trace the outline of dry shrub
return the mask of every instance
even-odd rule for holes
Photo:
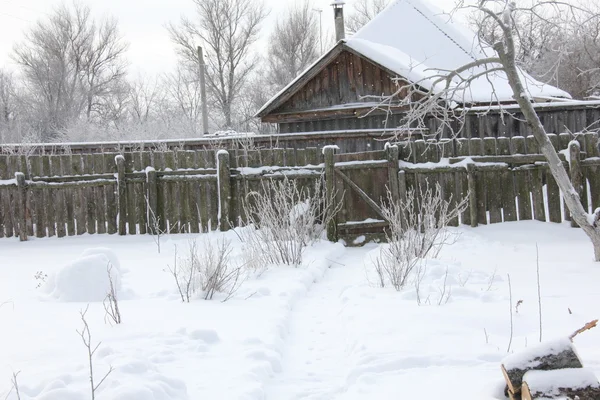
[[[468,196],[453,207],[451,201],[445,200],[440,186],[437,182],[433,188],[428,184],[418,192],[413,189],[408,190],[406,198],[402,201],[398,202],[393,201],[391,194],[388,190],[388,201],[382,205],[384,216],[389,223],[389,229],[386,233],[387,243],[381,247],[380,253],[374,262],[380,286],[384,287],[388,282],[397,290],[404,288],[413,272],[417,270],[417,282],[425,275],[421,264],[426,257],[436,258],[444,245],[451,243],[455,240],[455,234],[447,229],[449,222],[465,210],[468,202]]]
[[[277,264],[300,265],[305,248],[316,241],[321,239],[328,223],[339,210],[340,204],[335,201],[335,195],[328,199],[324,189],[323,178],[318,179],[310,186],[300,185],[297,179],[282,178],[262,181],[260,191],[249,192],[243,204],[244,209],[249,225],[255,229],[244,230],[241,238],[248,252],[258,257],[255,261],[264,265]]]

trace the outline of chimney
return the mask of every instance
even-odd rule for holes
[[[334,17],[336,37],[336,43],[345,38],[345,29],[343,9],[345,2],[344,0],[333,0],[332,4],[334,11]]]

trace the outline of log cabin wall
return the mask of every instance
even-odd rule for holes
[[[372,62],[347,50],[343,50],[315,76],[307,82],[283,104],[270,114],[278,114],[293,113],[311,110],[320,110],[343,105],[359,103],[376,103],[378,98],[365,96],[383,96],[393,94],[397,88],[393,80],[394,76]]]
[[[393,79],[398,77],[395,74],[342,46],[337,55],[331,57],[312,78],[305,77],[306,82],[288,89],[290,98],[260,117],[265,122],[277,123],[280,134],[333,131],[372,130],[388,129],[397,127],[401,124],[402,116],[400,109],[389,115],[382,110],[374,111],[373,107],[378,104],[382,96],[393,94],[398,89]],[[469,112],[458,138],[470,138],[528,136],[532,134],[517,107],[505,106],[501,110],[480,107]],[[600,129],[600,101],[549,104],[536,104],[536,110],[548,133],[577,132],[588,130],[594,131]],[[440,122],[431,118],[426,124],[430,132],[436,132]],[[447,138],[451,136],[451,132],[444,132],[433,139]],[[452,124],[454,133],[459,130],[461,123],[457,120]],[[407,82],[401,81],[401,85]]]

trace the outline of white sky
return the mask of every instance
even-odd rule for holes
[[[181,15],[193,16],[194,6],[192,0],[80,0],[91,6],[94,15],[110,14],[118,19],[121,32],[130,45],[128,55],[131,73],[142,72],[152,74],[168,71],[175,65],[175,55],[165,27],[165,23],[179,21]],[[15,42],[22,38],[24,33],[37,19],[45,17],[53,7],[62,2],[59,0],[0,0],[0,67],[14,68],[9,56]],[[294,0],[264,0],[271,11],[262,31],[263,38],[267,36],[273,23]],[[332,28],[333,13],[330,6],[331,0],[312,0],[315,7],[322,9],[323,32],[331,32]],[[428,0],[446,11],[452,8],[455,0]],[[351,11],[353,0],[347,0],[346,15]]]

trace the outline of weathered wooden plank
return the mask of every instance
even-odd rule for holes
[[[469,196],[469,214],[465,221],[469,221],[471,227],[478,227],[478,201],[477,197],[478,193],[477,188],[477,174],[474,168],[474,164],[467,164],[467,184]]]
[[[219,226],[221,231],[225,231],[229,230],[231,222],[229,213],[230,209],[231,187],[229,156],[229,152],[220,152],[217,154],[218,160],[218,187],[219,195],[218,193],[219,205]]]
[[[297,165],[296,160],[296,150],[293,148],[286,148],[285,151],[285,166],[295,166]]]
[[[412,145],[412,147],[413,153],[411,158],[412,158],[414,163],[422,163],[426,162],[427,143],[424,140],[420,139],[419,140],[415,140]]]
[[[517,205],[518,203],[518,215],[520,221],[527,220],[531,220],[532,218],[531,200],[529,186],[529,171],[524,169],[514,170],[515,179],[516,191],[518,198]]]
[[[27,230],[27,211],[26,206],[27,198],[27,191],[25,174],[21,172],[16,172],[15,176],[17,183],[17,192],[14,200],[15,212],[18,222],[18,234],[20,241],[27,241],[28,237]]]
[[[569,142],[573,139],[572,138],[571,134],[563,132],[559,134],[559,138],[560,150],[564,150],[568,149]]]
[[[527,153],[530,154],[539,154],[541,153],[539,145],[537,141],[533,135],[529,135],[531,136],[527,136],[526,141]]]
[[[5,206],[4,204],[6,199],[8,195],[7,193],[8,189],[3,187],[0,187],[0,239],[5,237],[5,219],[6,221],[8,211],[6,209],[5,211]]]
[[[520,136],[515,136],[511,138],[511,154],[515,155],[518,154],[523,155],[527,154],[526,147],[526,141],[524,137]]]
[[[171,182],[163,181],[164,189],[164,197],[163,199],[165,223],[167,224],[167,232],[172,233],[177,232],[177,222],[176,211],[177,203],[175,202],[176,192],[176,182]],[[163,152],[164,162],[164,169],[168,171],[176,169],[174,154],[171,152]]]
[[[0,180],[3,180],[12,179],[12,176],[9,175],[8,166],[8,155],[0,154]]]
[[[96,211],[95,214],[97,222],[97,231],[99,234],[103,234],[107,232],[107,226],[106,222],[107,218],[107,211],[105,191],[105,187],[92,187]],[[104,164],[104,156],[101,154],[94,154],[94,174],[103,173],[105,169]]]
[[[285,166],[285,149],[281,148],[274,148],[272,152],[272,165],[281,167]]]
[[[318,165],[322,163],[322,155],[319,148],[315,147],[309,147],[305,149],[307,166],[308,165]]]
[[[66,209],[64,189],[51,190],[52,196],[51,200],[54,204],[56,227],[56,234],[58,237],[62,237],[66,236]],[[61,156],[57,155],[53,155],[51,158],[51,171],[53,176],[61,176],[62,174]]]
[[[218,186],[217,182],[209,182],[209,190],[210,190],[208,198],[210,206],[209,210],[210,210],[209,214],[210,228],[211,231],[217,231],[219,224],[219,220],[218,215],[219,205]]]
[[[483,155],[483,140],[480,138],[473,138],[469,139],[469,155],[472,156],[479,156]]]
[[[483,151],[484,155],[489,156],[495,156],[497,153],[497,141],[495,137],[485,137],[483,140]]]
[[[487,207],[489,211],[489,219],[491,224],[502,222],[502,194],[499,188],[501,188],[501,173],[493,172],[485,172],[486,197]]]
[[[510,138],[506,137],[501,137],[497,138],[497,154],[500,156],[506,156],[510,155]]]
[[[210,198],[209,200],[210,192],[210,186],[213,182],[200,182],[198,186],[199,188],[199,214],[201,226],[201,231],[204,233],[209,232],[210,228]]]
[[[64,188],[62,191],[65,203],[66,232],[68,236],[72,236],[76,235],[75,224],[74,207],[75,209],[74,200],[74,192],[72,188]],[[72,175],[73,163],[71,154],[64,154],[60,156],[60,167],[62,176],[67,176]]]
[[[538,167],[530,171],[530,184],[532,196],[532,200],[535,220],[540,221],[546,221],[544,201],[543,190],[543,173],[542,168]]]
[[[118,204],[118,234],[122,236],[127,235],[127,213],[128,209],[127,204],[127,183],[125,179],[126,165],[125,158],[121,156],[116,156],[115,161],[117,165],[117,191],[116,195]]]
[[[96,199],[94,195],[94,190],[96,189],[90,187],[81,191],[85,198],[84,202],[86,209],[86,229],[89,234],[95,234],[96,232],[97,210]],[[84,174],[88,175],[92,175],[94,172],[94,154],[86,154],[82,156],[83,162]]]
[[[18,235],[18,228],[17,226],[18,222],[16,218],[15,212],[15,208],[14,197],[16,193],[16,187],[6,187],[2,190],[4,195],[2,200],[4,200],[4,212],[5,236],[10,238]]]
[[[464,138],[460,138],[456,140],[456,156],[458,156],[465,157],[470,155],[469,144],[469,139]]]
[[[593,133],[589,132],[591,133],[585,133],[584,136],[585,140],[585,144],[586,158],[594,157],[598,157],[599,156],[598,145],[598,135],[597,133]]]
[[[185,182],[179,182],[176,187],[177,188],[176,199],[178,205],[177,209],[178,229],[179,233],[189,233],[190,230],[189,225],[190,219],[191,221],[189,202],[189,183]],[[187,164],[186,152],[178,152],[177,160],[178,164],[177,166],[178,170],[183,170],[190,168]]]
[[[43,198],[40,191],[34,195],[32,195],[32,204],[34,216],[35,224],[35,237],[46,237],[45,214],[45,208],[43,202]],[[31,172],[32,176],[41,176],[41,157],[37,156],[32,158],[31,163]]]
[[[547,191],[548,203],[549,221],[552,222],[558,223],[562,222],[561,208],[561,204],[560,191],[558,185],[549,170],[545,171]]]
[[[508,169],[500,174],[501,184],[500,188],[502,188],[501,193],[502,197],[503,217],[504,222],[517,221],[518,218],[516,204],[515,188],[514,177],[513,171]]]

